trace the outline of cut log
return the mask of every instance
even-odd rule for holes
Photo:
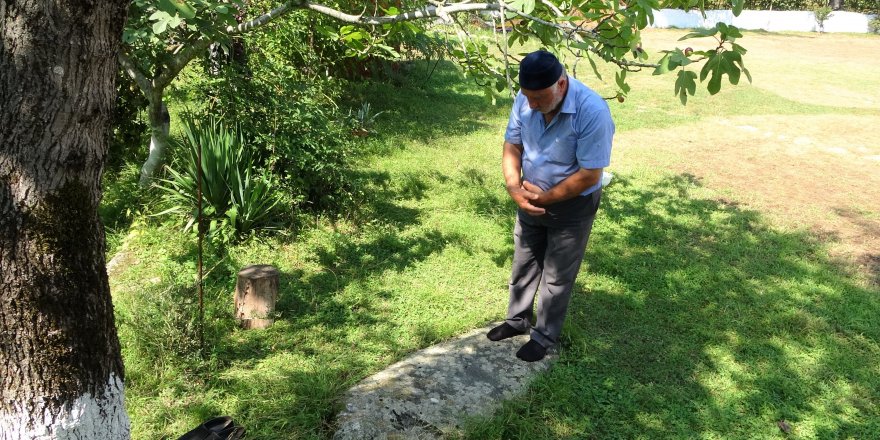
[[[263,329],[269,327],[273,322],[272,316],[278,296],[279,280],[279,271],[271,265],[251,265],[241,270],[238,274],[235,296],[235,316],[242,328],[247,329]]]

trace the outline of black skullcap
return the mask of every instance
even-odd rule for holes
[[[561,76],[563,70],[563,66],[553,54],[544,50],[538,50],[527,55],[520,63],[519,79],[521,88],[529,90],[541,90],[552,86]]]

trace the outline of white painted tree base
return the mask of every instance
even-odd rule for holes
[[[124,406],[124,383],[112,373],[103,394],[97,397],[87,393],[64,406],[61,413],[56,413],[47,407],[41,414],[29,411],[25,408],[20,408],[14,413],[0,413],[0,440],[128,440],[130,436],[130,422]],[[23,406],[21,402],[17,402],[13,405],[17,407]]]

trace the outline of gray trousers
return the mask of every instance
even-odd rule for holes
[[[509,289],[510,297],[506,322],[515,328],[524,331],[531,328],[531,339],[548,348],[557,343],[566,315],[573,286],[581,264],[601,197],[601,189],[587,195],[581,196],[547,207],[544,215],[533,217],[521,211],[518,212],[514,230],[514,243],[515,247]],[[533,317],[533,304],[536,293],[539,293],[536,322]]]

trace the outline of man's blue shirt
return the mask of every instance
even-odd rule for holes
[[[581,169],[595,169],[607,167],[610,163],[612,140],[615,129],[608,106],[604,99],[579,81],[568,76],[568,89],[559,112],[547,126],[543,114],[530,108],[526,97],[520,91],[515,98],[505,135],[506,142],[523,146],[522,163],[523,179],[533,183],[546,191]],[[581,195],[587,195],[601,187],[601,182],[586,189]]]

